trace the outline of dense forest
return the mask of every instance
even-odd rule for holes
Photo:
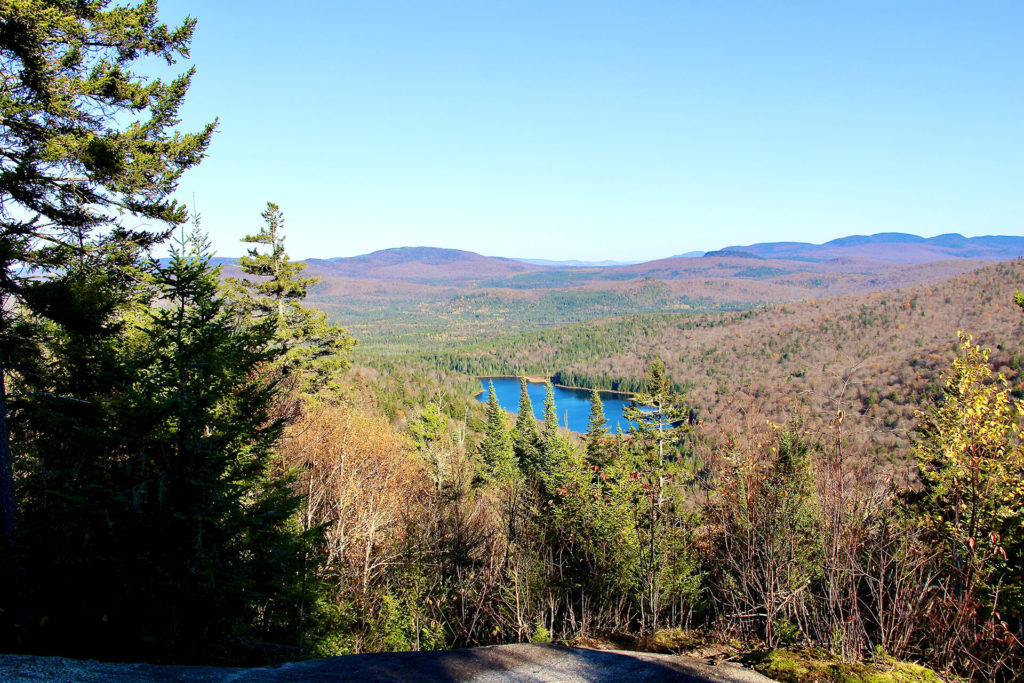
[[[968,329],[993,350],[992,364],[1015,384],[1015,397],[1021,397],[1017,379],[1024,357],[1018,312],[1013,303],[1014,288],[1024,280],[1024,264],[1016,261],[992,265],[955,278],[916,287],[758,307],[745,312],[635,315],[504,336],[416,356],[431,365],[472,374],[549,375],[556,384],[631,392],[642,388],[645,364],[655,357],[664,358],[680,390],[698,413],[731,430],[739,427],[753,407],[766,418],[782,421],[795,410],[805,410],[818,425],[829,419],[839,400],[867,443],[866,447],[885,461],[907,456],[920,402],[941,396],[941,376],[954,357],[956,329]]]
[[[311,271],[322,279],[310,292],[309,301],[359,337],[362,349],[371,355],[404,355],[427,351],[446,352],[457,346],[486,341],[497,336],[534,332],[548,328],[630,314],[746,311],[758,306],[909,287],[937,282],[983,267],[985,262],[963,258],[915,264],[853,258],[790,261],[753,259],[738,255],[664,259],[636,265],[605,268],[540,268],[522,272],[509,266],[510,261],[452,250],[410,248],[326,261],[313,259],[308,262]],[[530,268],[529,264],[511,261],[521,268]]]
[[[902,659],[918,661],[952,678],[1010,682],[1024,676],[1024,458],[1019,384],[1022,264],[1012,261],[925,286],[711,314],[645,314],[512,335],[441,352],[357,354],[356,339],[307,301],[316,280],[284,250],[285,212],[269,201],[232,272],[216,267],[199,216],[171,198],[181,175],[202,161],[217,123],[188,134],[175,130],[193,71],[166,82],[132,71],[151,57],[172,63],[187,55],[195,21],[172,28],[158,23],[155,1],[130,6],[22,0],[4,5],[0,217],[0,637],[7,651],[124,661],[248,664],[383,650],[419,650],[523,641],[578,643],[613,637],[676,650],[714,641],[773,676],[787,655],[800,651],[837,677],[903,671]],[[597,400],[584,436],[558,429],[552,389],[537,421],[524,386],[517,414],[475,400],[473,372],[554,373],[563,382],[634,390],[631,431],[609,435]],[[550,305],[571,311],[576,300],[555,294]]]

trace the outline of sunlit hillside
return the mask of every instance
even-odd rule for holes
[[[428,356],[437,364],[472,374],[548,374],[567,385],[627,390],[640,389],[647,361],[659,356],[699,414],[730,430],[742,425],[741,413],[752,411],[777,421],[803,414],[823,421],[842,407],[856,427],[851,431],[865,436],[882,457],[905,453],[913,418],[922,400],[939,392],[938,376],[949,366],[958,328],[974,334],[981,343],[994,348],[993,364],[1009,376],[1016,377],[1024,360],[1019,309],[1013,303],[1014,290],[1024,285],[1024,262],[1014,261],[990,266],[935,283],[760,307],[740,313],[632,315],[502,337]]]

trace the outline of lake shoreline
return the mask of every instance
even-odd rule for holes
[[[481,380],[492,379],[519,379],[524,377],[528,383],[541,384],[545,384],[550,381],[550,377],[539,375],[487,375],[485,376],[475,376],[475,379]]]
[[[597,389],[599,394],[613,394],[632,397],[636,393],[607,389]],[[594,389],[587,387],[580,387],[568,385],[556,384],[553,386],[566,389],[582,391],[591,391]]]
[[[488,375],[486,376],[477,376],[474,378],[479,380],[496,379],[516,379],[525,378],[528,383],[539,384],[545,384],[550,381],[550,377],[539,375]],[[632,397],[636,392],[630,392],[607,389],[597,389],[599,394],[612,394]],[[553,386],[564,389],[591,392],[594,388],[559,384],[553,384]],[[474,395],[477,396],[482,394],[486,391],[482,389]]]

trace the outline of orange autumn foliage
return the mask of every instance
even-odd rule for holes
[[[308,500],[304,522],[307,529],[323,525],[328,569],[337,573],[353,588],[367,590],[377,576],[395,559],[409,521],[415,516],[424,487],[429,486],[427,475],[409,439],[394,429],[383,417],[345,406],[326,406],[306,414],[287,428],[282,450],[289,465],[303,469],[299,482]]]

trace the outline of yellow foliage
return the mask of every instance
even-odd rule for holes
[[[961,354],[956,358],[947,377],[943,402],[929,414],[917,413],[923,422],[923,437],[916,447],[916,454],[929,495],[931,516],[926,522],[940,539],[951,545],[955,554],[968,560],[968,575],[980,581],[982,567],[1001,556],[1005,558],[1003,534],[1020,525],[1024,498],[1020,482],[1024,472],[1024,452],[1021,447],[1017,420],[1024,406],[1011,398],[1008,383],[1002,375],[994,375],[988,364],[989,352],[974,344],[970,336],[960,332]]]

